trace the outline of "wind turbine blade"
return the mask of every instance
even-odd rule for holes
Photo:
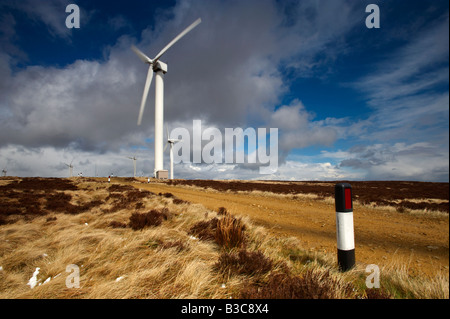
[[[152,62],[152,60],[136,47],[133,45],[131,48],[136,54],[143,62],[151,64]]]
[[[138,120],[137,125],[140,125],[142,120],[143,114],[145,107],[146,102],[150,86],[152,81],[153,75],[153,70],[151,66],[150,65],[148,72],[146,81],[142,98]]]
[[[163,151],[164,153],[166,151],[167,147],[169,144],[170,143],[166,143],[166,144]]]
[[[169,132],[167,124],[166,127],[167,138],[169,141]]]
[[[157,61],[168,49],[180,39],[194,28],[199,24],[201,23],[201,19],[199,18],[195,21],[177,36],[168,44],[163,48],[153,60],[153,61]]]

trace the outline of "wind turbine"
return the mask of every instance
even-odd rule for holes
[[[134,172],[134,177],[136,177],[136,160],[137,160],[136,156],[132,156],[134,157],[126,157],[133,160]]]
[[[164,151],[166,150],[168,145],[170,145],[170,179],[173,179],[173,144],[174,144],[183,140],[177,139],[170,139],[168,129],[166,125],[167,133],[167,143],[164,149]]]
[[[69,177],[72,177],[73,169],[73,164],[72,166],[73,159],[70,164],[65,163],[65,165],[69,167]]]
[[[3,177],[6,177],[7,172],[7,168],[3,168],[5,169],[2,169]]]
[[[199,24],[201,23],[200,17],[184,30],[170,42],[152,59],[151,59],[134,46],[132,46],[132,50],[136,53],[141,60],[149,65],[149,67],[145,84],[139,113],[137,125],[141,124],[143,114],[149,90],[153,77],[153,73],[156,73],[155,82],[155,132],[154,136],[155,146],[155,161],[154,176],[157,177],[157,172],[163,169],[163,156],[164,136],[163,132],[164,114],[164,87],[163,76],[167,71],[167,65],[159,60],[164,53],[174,44]]]

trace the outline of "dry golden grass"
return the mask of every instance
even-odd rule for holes
[[[390,291],[393,296],[400,298],[427,299],[449,299],[449,281],[448,272],[437,272],[433,277],[424,278],[421,276],[411,276],[408,268],[408,264],[401,264],[394,262],[384,266],[384,267],[379,270],[382,275],[381,281],[381,285]]]
[[[199,205],[178,201],[173,197],[146,193],[143,197],[130,191],[114,192],[109,191],[110,184],[84,181],[77,184],[79,191],[65,191],[71,198],[71,205],[84,205],[95,200],[102,202],[84,212],[72,214],[50,212],[46,215],[36,217],[31,220],[19,219],[15,223],[0,225],[0,298],[240,298],[309,298],[314,296],[324,298],[363,298],[368,295],[364,286],[365,272],[362,264],[352,271],[342,274],[337,270],[335,257],[303,250],[297,238],[271,237],[262,226],[254,226],[248,218],[235,219],[231,212],[218,214]],[[433,278],[412,278],[398,265],[382,270],[382,288],[390,297],[403,298],[448,298],[448,274]],[[136,231],[130,225],[130,218],[134,212],[144,214],[154,210],[167,212],[167,216],[157,225],[148,225]],[[212,219],[217,219],[214,237],[201,239],[189,232],[200,223],[209,223]],[[80,288],[67,288],[66,281],[72,273],[65,271],[68,265],[78,265],[80,273]],[[27,284],[39,266],[38,283],[33,289]],[[282,284],[277,290],[272,288],[281,280]]]

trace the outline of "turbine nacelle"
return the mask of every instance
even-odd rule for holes
[[[171,144],[174,144],[181,141],[183,140],[175,139],[168,139],[168,141],[167,142]]]
[[[151,65],[154,72],[162,71],[164,74],[167,73],[168,69],[167,64],[160,61],[156,61],[156,63],[152,63]]]

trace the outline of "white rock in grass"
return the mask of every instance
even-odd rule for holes
[[[124,276],[121,276],[115,279],[117,280],[114,281],[118,282],[124,278]]]
[[[29,280],[27,284],[28,285],[29,285],[32,290],[36,285],[38,283],[37,276],[39,273],[40,268],[38,267],[37,267],[31,278]]]

